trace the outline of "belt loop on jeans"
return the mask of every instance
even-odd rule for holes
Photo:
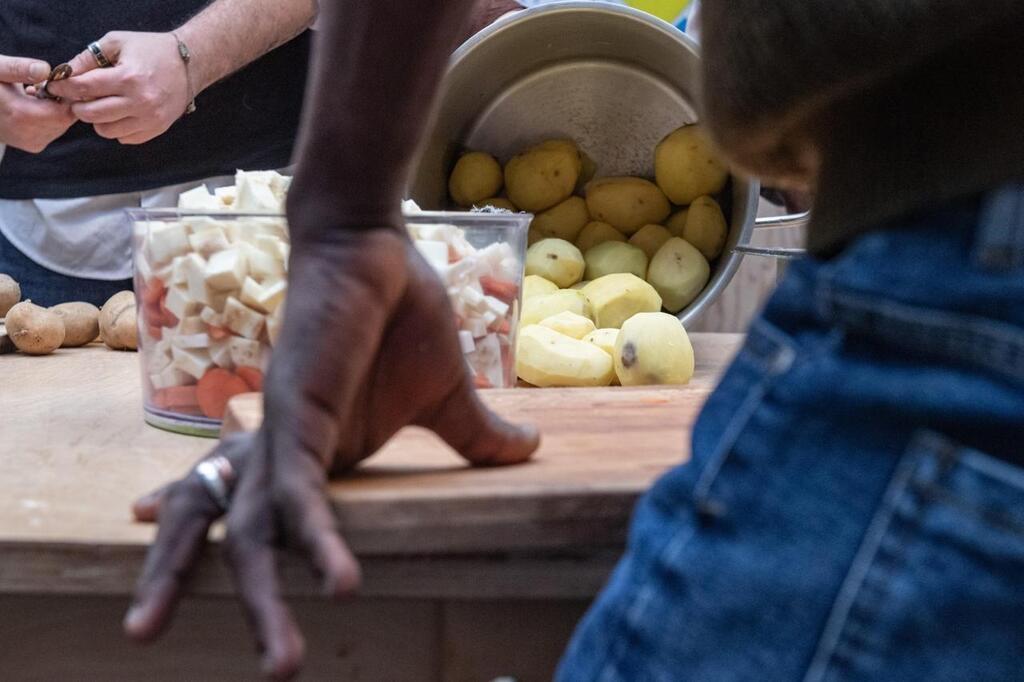
[[[979,217],[977,239],[974,249],[974,262],[987,270],[1006,271],[1024,267],[1024,184],[1011,184],[994,191],[985,197]]]

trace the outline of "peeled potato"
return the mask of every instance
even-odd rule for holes
[[[710,141],[699,125],[691,125],[676,130],[659,143],[655,152],[655,173],[658,186],[673,203],[680,205],[688,205],[699,196],[719,193],[725,186],[728,179],[728,169],[717,155]]]
[[[596,346],[607,353],[614,358],[615,352],[615,346],[619,333],[620,329],[598,329],[587,335],[583,340]],[[612,385],[619,385],[620,383],[617,376],[613,378]]]
[[[21,300],[21,291],[18,282],[6,274],[0,274],[0,318],[4,318],[9,310]]]
[[[712,198],[708,196],[702,196],[694,200],[689,209],[688,216],[683,231],[682,237],[700,251],[704,257],[710,261],[716,259],[724,249],[728,234],[728,225],[719,204]]]
[[[610,355],[595,345],[566,336],[546,327],[531,325],[524,328],[520,334],[517,355],[517,369],[519,377],[531,384],[540,387],[561,387],[609,386],[615,374],[614,364]]]
[[[662,308],[662,299],[656,289],[649,283],[632,274],[620,273],[606,276],[592,282],[584,288],[583,292],[590,304],[594,321],[601,328],[619,328],[628,319],[640,312],[659,312]]]
[[[586,264],[586,268],[584,276],[586,280],[595,280],[609,274],[622,273],[632,273],[641,278],[646,276],[648,264],[648,258],[640,248],[629,244],[613,241],[598,245],[587,251],[584,257]]]
[[[588,280],[582,280],[573,285],[570,289],[581,290],[587,286],[591,282]]]
[[[502,187],[503,175],[501,167],[493,156],[482,152],[469,152],[458,159],[449,180],[449,193],[457,205],[464,207],[470,207],[487,198],[496,195]]]
[[[665,223],[665,225],[673,237],[682,237],[689,211],[687,207],[672,214],[670,218]]]
[[[65,337],[61,347],[72,348],[84,346],[96,340],[99,336],[99,320],[100,310],[91,304],[82,302],[73,302],[55,306],[49,309],[60,316],[65,327]]]
[[[694,375],[695,363],[692,345],[684,328],[677,318],[665,313],[639,313],[624,323],[616,341],[614,357],[616,373],[623,386],[664,385],[686,385]]]
[[[575,339],[582,339],[587,335],[596,330],[595,324],[589,317],[585,317],[569,311],[564,311],[540,322],[540,326],[552,329],[560,333]]]
[[[560,288],[566,288],[577,282],[582,278],[585,267],[585,262],[582,254],[577,247],[566,241],[558,239],[543,239],[528,248],[526,262],[526,275],[538,275],[552,281]]]
[[[547,210],[537,214],[531,224],[530,229],[535,230],[546,237],[561,239],[571,242],[575,241],[583,228],[589,221],[589,215],[585,200],[579,197],[572,197]]]
[[[656,289],[663,299],[664,308],[670,312],[677,313],[682,310],[698,296],[710,280],[710,267],[706,258],[692,245],[680,238],[672,238],[662,247],[651,261],[647,278],[649,283]]]
[[[623,234],[607,223],[594,221],[587,224],[581,232],[576,241],[576,245],[583,253],[600,244],[611,241],[626,242],[627,238]]]
[[[506,198],[498,197],[491,197],[474,203],[474,205],[478,207],[483,207],[490,206],[495,208],[504,209],[513,212],[518,212],[517,208],[511,201]]]
[[[512,158],[505,167],[504,176],[508,197],[517,206],[526,211],[537,212],[549,209],[572,195],[581,172],[582,162],[579,151],[572,142],[563,140],[552,140],[536,146]]]
[[[546,295],[536,296],[524,301],[521,321],[522,325],[535,325],[546,319],[563,312],[568,311],[587,318],[592,318],[592,309],[589,301],[582,291],[578,290],[567,289]]]
[[[138,337],[135,294],[130,291],[122,291],[111,297],[104,305],[100,313],[99,323],[101,340],[112,350],[136,350],[138,346]]]
[[[6,331],[14,345],[22,352],[29,355],[46,355],[58,349],[64,341],[65,333],[64,323],[57,314],[47,309],[34,305],[30,300],[14,305],[7,313],[5,319]]]
[[[529,275],[524,278],[523,287],[523,300],[537,296],[558,292],[559,288],[556,284],[538,275]]]
[[[655,184],[641,178],[629,177],[612,177],[594,180],[587,185],[586,191],[587,205],[591,215],[595,220],[605,222],[627,235],[631,235],[647,224],[660,223],[668,217],[671,207],[667,198]]]
[[[653,257],[661,247],[673,236],[668,229],[660,225],[652,224],[643,227],[629,239],[629,244],[641,249],[649,259]]]

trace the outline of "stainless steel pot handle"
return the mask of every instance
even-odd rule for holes
[[[777,261],[777,282],[782,279],[790,262],[806,256],[807,252],[804,248],[758,247],[748,244],[735,246],[734,251],[740,254],[771,258]],[[804,227],[810,221],[810,212],[779,216],[760,217],[755,220],[755,228],[764,228],[775,229],[799,227]]]

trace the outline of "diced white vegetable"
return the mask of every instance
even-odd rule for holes
[[[152,267],[149,263],[146,253],[146,249],[142,249],[137,255],[135,260],[134,267],[135,272],[141,279],[144,283],[148,284],[152,279],[154,275]]]
[[[423,212],[419,205],[415,201],[410,199],[407,199],[402,201],[402,209],[403,213],[408,214],[414,214]]]
[[[147,355],[145,364],[147,373],[152,374],[158,374],[170,366],[172,359],[169,352],[160,352],[155,349]]]
[[[150,228],[147,239],[147,249],[152,263],[160,266],[169,263],[176,256],[185,255],[189,250],[186,227],[181,222],[152,222]]]
[[[482,339],[478,341],[474,366],[477,372],[487,378],[492,386],[500,386],[504,383],[502,363],[501,345],[497,335],[489,334]]]
[[[265,322],[265,316],[249,308],[233,297],[229,297],[225,303],[224,318],[227,328],[239,335],[249,339],[258,339],[262,332]]]
[[[184,277],[188,298],[198,304],[207,304],[210,300],[210,290],[206,283],[206,271],[207,263],[202,257],[196,254],[189,254],[180,261],[179,269]]]
[[[150,373],[150,380],[155,390],[161,390],[178,386],[186,386],[195,382],[189,375],[172,365],[169,365],[159,373]]]
[[[266,326],[268,338],[271,346],[276,346],[280,333],[285,309],[284,305],[279,305],[277,309],[271,315],[266,318]]]
[[[288,228],[286,218],[256,217],[258,218],[246,218],[243,223],[248,229],[250,236],[249,241],[254,244],[259,236],[266,235],[277,237],[284,240],[288,239]]]
[[[207,306],[202,309],[199,316],[204,323],[210,326],[223,327],[224,323],[223,315],[212,308]]]
[[[439,271],[444,281],[447,286],[464,286],[467,282],[469,277],[473,272],[475,268],[475,263],[473,258],[466,258],[449,265]]]
[[[217,291],[229,291],[236,290],[241,287],[247,273],[247,266],[245,257],[240,248],[232,248],[213,254],[207,263],[205,271],[205,281],[207,286]]]
[[[257,368],[261,366],[261,357],[262,349],[261,345],[258,341],[242,338],[234,337],[228,340],[231,359],[236,366],[243,367],[253,367]]]
[[[237,187],[232,186],[215,189],[214,194],[224,207],[233,207],[235,203],[237,195]]]
[[[283,264],[287,262],[288,252],[288,245],[285,241],[274,235],[266,234],[259,234],[255,240],[255,246],[261,251],[279,262]]]
[[[219,201],[215,195],[210,194],[205,184],[203,184],[193,189],[181,194],[178,201],[178,208],[184,210],[193,210],[197,211],[214,210],[223,210],[223,204]]]
[[[467,286],[462,290],[461,295],[467,305],[473,308],[479,308],[484,305],[485,299],[483,292],[473,286]]]
[[[287,293],[288,285],[286,280],[282,279],[275,282],[269,282],[264,285],[258,298],[258,302],[260,307],[270,313],[277,311],[283,302]]]
[[[417,249],[429,264],[436,270],[440,271],[448,266],[449,260],[449,254],[447,242],[439,241],[433,241],[421,240],[414,242]]]
[[[502,259],[499,269],[499,274],[500,278],[512,281],[517,281],[522,277],[523,271],[523,266],[519,260],[513,256]]]
[[[476,347],[473,334],[462,329],[458,334],[461,349],[464,354],[467,354],[475,351]]]
[[[176,347],[172,347],[172,353],[174,360],[174,367],[198,380],[209,370],[213,363],[208,352],[202,349],[187,349]]]
[[[246,305],[260,312],[265,313],[270,312],[263,307],[259,300],[263,291],[262,287],[251,277],[247,277],[243,283],[239,296],[240,301]]]
[[[172,339],[172,343],[175,348],[190,349],[204,349],[210,347],[210,340],[209,335],[205,334],[183,335],[175,335]]]
[[[486,296],[484,302],[488,311],[500,318],[505,316],[509,309],[509,305],[494,297],[490,296]]]
[[[471,318],[466,321],[464,325],[467,331],[468,331],[472,334],[474,338],[483,338],[487,333],[487,324],[480,318]]]
[[[183,256],[177,256],[172,261],[172,274],[170,282],[172,284],[176,284],[181,285],[186,284],[186,276],[182,267],[185,257]]]
[[[251,244],[242,242],[240,246],[245,254],[246,259],[249,267],[249,271],[252,276],[260,280],[264,280],[270,278],[280,278],[284,276],[285,272],[283,262]]]
[[[234,366],[231,356],[230,346],[228,338],[217,341],[211,341],[209,350],[212,361],[220,368],[228,369],[232,369]]]
[[[200,334],[206,332],[206,324],[197,314],[180,319],[175,331],[175,334],[188,335]]]
[[[481,318],[487,328],[493,325],[497,320],[499,317],[489,310],[484,312]]]
[[[237,195],[233,206],[234,210],[243,211],[279,213],[284,209],[281,199],[275,194],[269,177],[261,173],[248,173],[239,171],[236,175]]]
[[[216,312],[223,314],[227,300],[231,296],[231,292],[214,292],[210,291],[208,297],[208,301],[207,305],[213,309]]]
[[[218,226],[199,231],[189,235],[189,243],[193,251],[201,255],[205,258],[209,258],[213,254],[219,251],[228,249],[230,245],[224,230]]]
[[[202,305],[189,297],[187,290],[183,287],[176,285],[169,287],[165,301],[166,308],[180,320],[186,317],[198,314]]]

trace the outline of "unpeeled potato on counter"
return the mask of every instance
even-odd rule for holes
[[[517,371],[520,378],[534,386],[543,387],[597,387],[610,385],[615,375],[612,357],[607,353],[593,344],[566,336],[552,329],[536,325],[530,325],[523,328],[520,335],[517,353]]]
[[[690,206],[681,237],[698,249],[707,260],[712,261],[720,255],[724,249],[728,234],[728,226],[720,206],[712,197],[704,196],[696,198]]]
[[[100,310],[91,304],[82,302],[71,302],[51,307],[50,310],[55,313],[62,319],[65,329],[65,337],[61,347],[68,348],[77,348],[88,344],[96,340],[99,336],[99,322]]]
[[[643,227],[629,239],[629,244],[641,249],[650,260],[657,252],[673,235],[666,227],[656,224],[652,224]]]
[[[112,350],[138,350],[138,335],[135,293],[131,291],[122,291],[111,297],[104,305],[100,312],[99,323],[101,340]]]
[[[530,226],[531,231],[535,230],[546,238],[556,238],[570,242],[574,242],[590,218],[585,200],[574,196],[536,215]]]
[[[596,280],[609,274],[624,273],[631,273],[640,278],[646,277],[648,265],[648,259],[642,250],[630,244],[613,241],[596,246],[586,252],[584,256],[586,266],[584,277],[588,280]]]
[[[679,313],[696,298],[707,284],[710,278],[710,266],[706,258],[692,245],[680,238],[671,238],[658,252],[650,263],[647,280],[657,291],[662,298],[665,309],[672,313]]]
[[[724,188],[728,179],[728,169],[718,156],[710,140],[699,125],[690,125],[679,129],[668,135],[655,149],[655,172],[657,185],[672,202],[678,205],[689,205],[699,196],[716,194]]]
[[[590,283],[582,291],[590,304],[592,317],[599,328],[619,328],[627,320],[639,312],[659,312],[662,308],[662,298],[652,285],[635,275],[628,273],[620,273],[605,276]]]
[[[552,140],[540,144],[514,157],[505,166],[504,177],[508,198],[523,211],[536,212],[544,211],[569,198],[573,193],[582,170],[581,154],[575,144],[566,140]]]
[[[579,340],[596,330],[596,326],[590,318],[568,311],[564,311],[540,322],[540,326],[552,329],[566,336]]]
[[[589,211],[594,220],[605,222],[627,235],[631,235],[647,224],[659,224],[669,216],[671,207],[664,193],[653,183],[645,179],[633,177],[607,177],[591,181],[586,187],[586,200]]]
[[[550,294],[559,291],[559,287],[554,283],[538,275],[527,275],[524,279],[522,296],[524,301],[535,296]]]
[[[19,351],[28,355],[47,355],[58,349],[64,341],[65,333],[64,323],[56,313],[34,304],[30,300],[15,304],[5,315],[6,333]]]
[[[526,275],[538,275],[554,283],[560,288],[567,288],[579,281],[582,277],[586,266],[583,255],[576,246],[565,240],[549,238],[540,241],[529,247],[526,259]]]
[[[501,190],[503,179],[503,173],[500,165],[494,157],[484,152],[469,152],[460,157],[456,163],[449,180],[449,193],[457,205],[464,207],[472,207],[487,198],[495,196]]]
[[[616,374],[623,386],[664,385],[682,385],[688,383],[694,374],[695,367],[694,352],[687,333],[678,319],[666,313],[639,313],[624,323],[616,340],[614,356]]]
[[[607,223],[598,221],[593,221],[585,225],[575,242],[577,247],[584,253],[595,246],[609,241],[626,242],[627,240],[626,236]]]
[[[550,294],[532,297],[524,302],[521,318],[521,325],[535,325],[546,319],[565,311],[573,312],[578,315],[592,319],[592,308],[589,301],[581,290],[565,289]]]
[[[0,319],[4,318],[7,314],[9,310],[21,300],[21,290],[18,282],[8,275],[4,274],[0,274]]]

